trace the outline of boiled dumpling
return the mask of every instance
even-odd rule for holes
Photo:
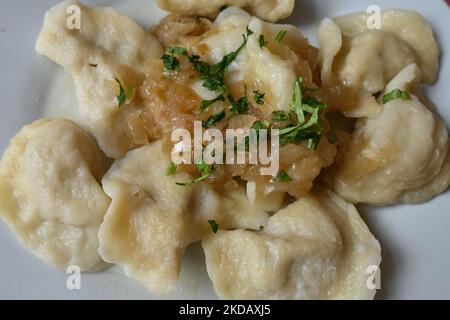
[[[380,106],[382,112],[378,117],[371,119],[361,119],[357,122],[355,131],[349,144],[341,153],[333,172],[334,189],[343,197],[354,203],[383,204],[389,204],[398,202],[415,203],[426,201],[447,188],[450,182],[450,168],[449,141],[447,129],[442,120],[415,95],[415,86],[420,79],[420,71],[416,65],[412,64],[403,70],[387,85],[384,94],[396,89],[410,91],[411,100],[396,99]]]
[[[375,117],[381,111],[371,94],[380,93],[389,81],[405,67],[413,62],[419,66],[424,82],[431,84],[436,80],[439,62],[439,49],[431,28],[421,15],[411,11],[395,10],[388,10],[381,13],[381,29],[369,30],[367,24],[368,15],[359,13],[324,20],[319,29],[319,39],[321,50],[321,75],[322,85],[338,92],[341,106],[337,108],[350,116],[358,117],[365,116]],[[344,87],[339,89],[334,88],[339,84]],[[344,91],[353,91],[353,95],[346,93]],[[352,101],[356,106],[349,107]]]
[[[295,0],[214,0],[205,1],[191,0],[156,0],[157,4],[164,10],[182,15],[193,16],[213,16],[217,14],[223,6],[234,6],[248,9],[253,14],[263,19],[273,22],[288,17],[292,14],[294,8]]]
[[[185,248],[191,243],[200,240],[203,234],[212,232],[207,220],[214,220],[223,228],[239,227],[257,230],[267,222],[268,214],[263,210],[249,207],[244,190],[238,189],[227,196],[221,196],[211,190],[204,184],[189,186],[180,186],[175,183],[193,180],[186,172],[175,176],[166,176],[166,168],[171,161],[162,155],[161,144],[159,141],[129,152],[124,158],[115,162],[102,181],[105,192],[113,199],[99,231],[100,248],[99,252],[106,261],[123,266],[127,276],[143,283],[150,291],[161,294],[167,294],[175,289],[180,271],[182,258]]]
[[[293,90],[293,84],[298,77],[302,76],[307,86],[313,87],[311,69],[315,68],[316,49],[309,45],[308,40],[299,32],[297,28],[291,25],[270,24],[262,21],[254,17],[249,24],[249,28],[254,32],[249,38],[246,48],[246,52],[248,56],[248,62],[246,66],[245,77],[245,83],[249,88],[250,92],[257,90],[266,94],[265,104],[259,107],[265,114],[269,114],[275,110],[289,110],[290,104],[292,100]],[[276,41],[275,39],[280,32],[286,32],[282,41]],[[264,36],[267,45],[261,49],[260,40],[260,36]]]
[[[330,191],[322,190],[301,198],[272,216],[263,230],[258,232],[243,230],[220,231],[216,234],[211,234],[203,240],[208,273],[219,296],[224,299],[371,299],[376,291],[368,288],[369,268],[377,267],[380,262],[380,246],[358,214],[355,207]]]
[[[176,185],[174,179],[165,175],[165,171],[169,161],[160,155],[160,143],[156,143],[128,152],[124,158],[115,162],[102,181],[105,192],[111,197],[112,202],[100,227],[99,236],[100,245],[99,252],[105,261],[121,265],[129,278],[140,281],[151,291],[160,294],[169,293],[175,289],[181,266],[181,260],[184,249],[197,237],[196,231],[189,212],[190,199],[193,195],[193,188],[187,188]]]
[[[86,126],[97,140],[100,147],[109,157],[117,158],[136,146],[130,138],[127,126],[127,115],[137,108],[139,103],[139,96],[119,107],[118,97],[120,93],[118,79],[126,94],[133,89],[137,90],[143,81],[144,77],[140,70],[148,59],[160,59],[163,53],[161,46],[158,41],[129,18],[109,8],[89,8],[76,1],[66,1],[54,7],[47,12],[42,30],[38,38],[36,46],[37,51],[63,67],[73,76],[79,105],[80,114]],[[81,29],[70,30],[66,24],[68,17],[66,9],[73,5],[78,6],[81,10]]]
[[[210,63],[217,63],[221,61],[224,56],[239,48],[243,41],[242,35],[246,35],[246,28],[253,17],[240,8],[230,7],[219,14],[214,23],[214,27],[209,31],[202,35],[196,42],[189,44],[191,49],[199,54]],[[227,69],[226,77],[226,81],[229,86],[244,80],[244,73],[248,58],[245,50],[241,50],[239,54]],[[205,93],[197,91],[199,95],[203,97]]]
[[[103,156],[93,139],[72,123],[66,120],[48,120],[42,119],[24,127],[11,141],[10,145],[5,152],[0,165],[0,215],[29,250],[44,261],[61,268],[76,264],[83,271],[97,271],[107,266],[97,253],[98,245],[97,231],[110,201],[101,188],[99,181],[104,172]]]
[[[398,40],[406,43],[416,56],[418,66],[421,72],[422,80],[426,83],[430,84],[435,83],[439,66],[439,47],[430,24],[417,12],[405,10],[386,10],[381,12],[381,30],[396,36]],[[368,14],[356,13],[338,17],[333,19],[340,28],[345,36],[354,37],[368,31],[367,24]],[[398,71],[390,70],[386,70],[389,77],[385,81],[390,81],[402,68],[399,63],[396,67],[400,67]],[[386,44],[391,46],[391,43]]]

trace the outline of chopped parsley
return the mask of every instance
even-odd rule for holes
[[[299,129],[299,126],[289,126],[285,128],[280,130],[279,132],[280,136],[286,135]]]
[[[323,134],[321,125],[319,121],[320,117],[320,111],[328,107],[327,105],[319,101],[313,97],[303,96],[303,91],[307,89],[304,84],[303,80],[300,76],[294,83],[294,91],[291,106],[291,111],[286,116],[292,122],[287,127],[280,129],[279,133],[280,145],[283,146],[286,144],[291,142],[296,143],[304,141],[307,141],[308,148],[316,148]],[[282,113],[275,113],[275,119],[286,118],[280,114]]]
[[[125,105],[126,99],[126,94],[124,89],[122,85],[118,79],[115,80],[119,83],[120,91],[119,95],[117,97],[118,102],[120,108],[124,103]]]
[[[177,165],[171,161],[171,162],[167,168],[166,171],[166,175],[169,176],[173,175],[175,174],[177,169]]]
[[[225,101],[225,97],[224,98],[223,94],[222,94],[211,100],[205,100],[201,101],[199,109],[200,113],[201,112],[205,111],[207,108],[216,102],[221,101]]]
[[[162,57],[165,69],[171,71],[179,71],[180,69],[180,62],[178,58],[174,55],[179,55],[179,56],[187,54],[187,50],[185,48],[177,47],[167,47],[166,52]]]
[[[187,54],[187,50],[185,48],[179,47],[169,47],[166,49],[166,53],[173,55],[177,55],[182,56],[180,55],[185,55]]]
[[[124,104],[133,100],[135,93],[135,89],[133,86],[129,86],[125,92],[125,90],[122,84],[118,78],[114,78],[115,80],[119,85],[119,94],[117,97],[119,108]]]
[[[264,36],[262,33],[259,37],[259,44],[261,49],[262,49],[267,46],[268,42],[269,41],[266,41]]]
[[[196,169],[197,167],[198,171],[204,175],[210,175],[214,169],[215,168],[211,165],[206,164],[202,158],[202,161],[198,164],[196,164]]]
[[[272,112],[272,120],[277,121],[285,121],[290,119],[289,115],[285,113],[285,112],[281,110],[277,110]]]
[[[184,183],[178,182],[176,182],[177,185],[182,186],[188,186],[193,185],[202,181],[208,178],[210,176],[208,175],[204,175],[192,181]]]
[[[224,56],[220,62],[212,65],[206,62],[201,60],[199,55],[193,54],[188,54],[187,50],[183,48],[175,47],[168,48],[165,55],[163,57],[165,67],[169,70],[179,70],[180,65],[178,60],[174,55],[186,56],[190,62],[194,65],[194,68],[199,75],[204,87],[210,89],[208,90],[224,93],[228,90],[224,82],[225,71],[236,58],[242,49],[246,46],[249,36],[254,33],[254,32],[247,27],[246,31],[246,35],[243,35],[243,43],[234,51]]]
[[[299,143],[303,141],[307,141],[307,146],[311,149],[315,149],[318,145],[322,136],[322,132],[320,128],[307,130],[301,130],[297,127],[294,127],[292,131],[282,134],[280,133],[280,145],[283,146],[289,143]]]
[[[282,169],[274,180],[276,182],[287,182],[292,181],[292,178],[287,175],[287,173],[283,170]]]
[[[230,106],[230,110],[233,114],[237,114],[242,113],[248,110],[248,98],[245,96],[241,97],[237,102],[235,101],[232,95],[228,95],[228,98],[230,102],[231,108]]]
[[[179,71],[180,69],[180,63],[178,59],[173,55],[165,54],[162,56],[163,64],[164,62],[164,67],[166,70],[173,71]]]
[[[193,65],[195,70],[203,82],[203,87],[221,94],[215,99],[202,101],[199,108],[200,112],[204,111],[215,102],[220,101],[225,101],[225,94],[228,90],[224,80],[226,71],[230,64],[235,60],[242,49],[246,46],[249,36],[255,33],[246,26],[246,34],[242,34],[243,40],[241,45],[234,51],[224,56],[221,61],[215,64],[210,64],[201,60],[200,56],[195,54],[189,54],[185,48],[177,47],[171,47],[167,48],[165,53],[162,58],[164,65],[167,70],[171,70],[180,71],[180,62],[177,56],[185,56]],[[231,95],[227,95],[231,105],[230,111],[235,114],[245,112],[248,108],[248,99],[245,95],[236,102]],[[210,128],[225,118],[225,108],[222,111],[209,117],[203,124],[203,128]]]
[[[213,233],[217,233],[219,228],[219,224],[214,220],[208,220],[209,225],[210,225],[213,232]]]
[[[276,41],[280,43],[283,39],[286,36],[287,32],[286,30],[282,30],[278,32],[275,38]]]
[[[255,132],[257,138],[259,135],[259,131],[262,129],[267,129],[270,127],[270,123],[264,120],[262,121],[258,120],[254,122],[251,127]],[[245,145],[245,150],[248,151],[249,151],[249,146],[250,140],[249,136],[246,136],[244,141]]]
[[[327,105],[324,103],[319,101],[314,97],[308,96],[304,96],[302,100],[302,103],[313,107],[316,107],[322,110],[327,108]]]
[[[200,163],[195,165],[197,169],[202,175],[198,178],[192,181],[184,183],[176,182],[177,185],[182,186],[187,186],[195,184],[204,180],[208,178],[214,170],[214,166],[206,164],[203,159],[202,159]]]
[[[302,103],[303,95],[302,96],[303,79],[300,77],[295,81],[294,86],[294,92],[292,100],[291,107],[293,109],[297,116],[298,122],[301,123],[304,121],[304,115],[302,107]]]
[[[265,102],[265,95],[264,93],[260,93],[258,90],[254,90],[256,91],[253,91],[254,95],[254,101],[259,105],[263,105]]]
[[[385,104],[391,101],[396,99],[400,99],[405,101],[407,100],[411,100],[411,97],[409,93],[405,91],[398,89],[396,89],[388,93],[383,96],[383,104]]]
[[[222,110],[222,111],[211,116],[205,121],[204,120],[202,124],[204,128],[209,128],[213,126],[217,123],[221,121],[225,118],[225,109]]]
[[[270,123],[268,123],[265,121],[261,121],[257,120],[259,121],[255,121],[252,126],[251,129],[255,130],[258,135],[260,133],[258,132],[262,129],[268,129],[270,125]]]
[[[319,108],[315,108],[310,106],[306,104],[303,104],[303,110],[311,114],[308,121],[307,122],[300,125],[300,129],[306,129],[318,123],[319,117]]]

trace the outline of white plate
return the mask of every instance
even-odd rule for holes
[[[425,204],[412,206],[405,205],[380,208],[360,207],[361,214],[382,245],[381,286],[376,298],[407,299],[450,298],[450,191]],[[0,151],[5,149],[10,138],[24,125],[39,117],[64,115],[76,119],[76,99],[73,94],[71,80],[57,67],[34,52],[35,39],[40,29],[45,11],[59,0],[18,1],[0,0],[0,90],[1,95],[0,134]],[[149,294],[141,285],[124,277],[119,267],[114,267],[102,273],[82,275],[82,290],[67,290],[66,285],[67,274],[49,267],[23,249],[9,229],[1,221],[0,226],[0,298],[117,299],[141,299],[158,298]],[[296,25],[316,44],[317,27],[322,18],[358,11],[365,11],[369,5],[379,5],[382,9],[393,8],[413,9],[425,16],[432,25],[439,39],[443,54],[439,82],[426,90],[446,122],[450,124],[450,109],[448,105],[448,88],[450,81],[450,60],[447,55],[450,50],[450,38],[445,36],[450,28],[450,11],[443,0],[339,0],[299,0],[294,15],[287,21]],[[190,247],[184,263],[178,293],[167,298],[192,298],[209,299],[216,296],[206,273],[203,254],[198,244]],[[92,0],[85,3],[101,6],[110,5],[123,11],[146,27],[157,22],[164,15],[151,0],[110,1]]]

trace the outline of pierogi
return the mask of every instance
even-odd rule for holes
[[[367,282],[367,270],[373,267],[377,268],[380,262],[380,246],[360,217],[354,206],[330,191],[322,190],[301,198],[271,216],[265,228],[260,231],[237,230],[223,231],[207,236],[202,242],[205,252],[207,269],[218,295],[224,299],[372,299],[375,293],[375,289],[369,289]]]
[[[339,85],[345,88],[340,88],[343,101],[342,105],[349,104],[349,99],[355,100],[356,105],[336,108],[344,112],[348,116],[358,117],[365,116],[374,117],[381,111],[372,95],[382,92],[386,85],[406,66],[413,63],[418,65],[424,82],[430,84],[436,81],[439,64],[439,48],[430,26],[421,15],[415,12],[402,10],[386,10],[381,13],[380,28],[368,29],[369,14],[357,13],[324,20],[319,29],[319,40],[321,51],[321,77],[322,85],[338,91],[335,87]],[[345,89],[354,91],[352,96],[345,99]]]
[[[445,124],[430,106],[425,105],[418,96],[419,92],[417,87],[421,73],[417,65],[411,64],[405,68],[387,85],[384,94],[396,89],[409,91],[411,100],[395,99],[383,105],[380,100],[381,114],[375,118],[358,120],[352,139],[341,154],[332,170],[334,188],[342,196],[352,202],[356,203],[379,204],[390,204],[398,202],[417,203],[426,201],[448,188],[450,181],[449,137]]]
[[[36,50],[64,68],[73,78],[76,90],[80,115],[85,125],[96,139],[100,147],[108,157],[117,158],[122,156],[129,150],[137,146],[129,137],[127,122],[127,115],[139,106],[139,97],[136,97],[121,108],[117,98],[120,92],[119,82],[126,92],[130,88],[137,90],[142,83],[144,76],[141,71],[144,64],[150,59],[159,59],[163,52],[161,45],[151,34],[146,32],[132,20],[110,8],[91,8],[76,1],[66,1],[56,6],[46,13],[43,27],[36,42]],[[67,26],[68,13],[66,9],[73,5],[80,7],[80,29],[71,30]]]
[[[40,119],[26,126],[14,137],[4,154],[0,166],[0,215],[14,232],[25,247],[45,262],[64,269],[70,265],[76,265],[83,271],[99,271],[107,266],[97,253],[99,243],[97,233],[110,201],[103,191],[99,182],[105,171],[104,157],[93,139],[70,121]]]

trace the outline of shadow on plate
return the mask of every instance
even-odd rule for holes
[[[301,0],[296,2],[294,10],[292,14],[289,18],[280,21],[280,23],[296,25],[304,26],[316,23],[318,18],[316,14],[317,10],[315,1],[309,1]]]
[[[396,296],[395,280],[393,281],[396,277],[400,269],[402,271],[402,260],[401,251],[393,245],[393,241],[389,241],[386,234],[383,231],[383,227],[381,224],[381,220],[377,219],[377,208],[363,205],[357,205],[358,212],[360,213],[363,220],[365,221],[373,235],[377,238],[380,243],[382,260],[380,265],[381,277],[381,289],[377,290],[377,293],[375,297],[376,300],[384,300],[391,299]]]

